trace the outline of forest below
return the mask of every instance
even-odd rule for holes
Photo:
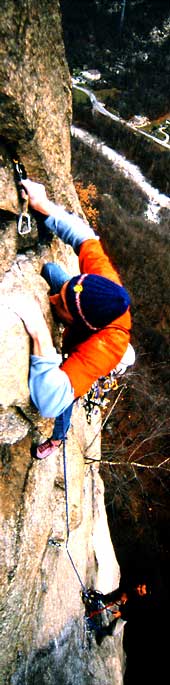
[[[126,581],[133,583],[142,574],[155,589],[159,586],[162,597],[167,591],[170,562],[169,535],[169,489],[170,481],[169,442],[170,348],[170,312],[169,308],[170,296],[170,279],[169,240],[167,230],[167,217],[163,215],[159,227],[148,222],[144,216],[146,205],[146,198],[140,189],[130,181],[126,179],[97,153],[95,147],[91,151],[73,138],[72,143],[72,173],[82,206],[89,221],[98,232],[111,259],[118,265],[122,279],[131,295],[133,324],[132,339],[136,353],[136,362],[134,367],[119,384],[117,391],[112,393],[106,413],[116,404],[102,431],[102,457],[101,472],[104,478],[106,491],[106,505],[113,539],[122,573]]]
[[[117,107],[122,117],[126,119],[135,114],[147,115],[152,119],[170,111],[169,75],[170,65],[170,35],[169,0],[126,0],[125,4],[120,0],[80,0],[60,0],[62,14],[65,48],[71,73],[77,69],[97,69],[101,72],[106,88],[117,88]],[[122,17],[122,9],[123,3],[125,7],[124,17]]]
[[[93,148],[90,149],[72,137],[72,173],[81,204],[88,219],[99,233],[111,259],[115,261],[132,300],[132,340],[136,353],[135,366],[112,394],[103,421],[111,410],[110,416],[102,429],[102,456],[101,471],[105,484],[107,513],[114,546],[124,581],[132,585],[143,578],[149,583],[153,593],[163,604],[170,600],[169,585],[170,559],[169,531],[170,441],[169,397],[170,393],[170,309],[169,212],[162,210],[159,224],[153,224],[146,219],[147,198],[137,186],[120,173]],[[127,121],[136,114],[147,116],[151,121],[170,112],[169,74],[170,68],[170,23],[169,0],[135,0],[131,1],[91,0],[60,0],[66,53],[71,76],[84,69],[97,69],[101,74],[101,84],[93,83],[92,90],[103,89],[103,102],[114,111],[113,93],[116,113]],[[162,192],[169,194],[169,153],[143,139],[118,125],[114,126],[106,117],[92,116],[89,101],[82,92],[74,91],[73,106],[73,122],[96,134],[129,160],[136,162],[153,185]]]

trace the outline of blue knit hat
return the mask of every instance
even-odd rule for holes
[[[66,289],[66,300],[68,308],[75,321],[80,323],[83,320],[85,324],[89,329],[96,330],[103,328],[126,312],[131,300],[126,290],[112,281],[102,276],[91,274],[83,274],[71,278]]]

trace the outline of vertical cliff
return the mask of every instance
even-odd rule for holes
[[[59,2],[44,0],[5,0],[0,10],[1,48],[0,86],[2,106],[0,116],[1,129],[0,150],[0,253],[1,257],[0,314],[1,366],[0,396],[1,510],[0,519],[1,537],[1,665],[0,684],[48,684],[89,683],[122,685],[122,637],[106,638],[104,646],[98,647],[93,636],[90,652],[83,637],[83,621],[84,609],[81,596],[82,586],[92,586],[106,593],[119,585],[119,570],[110,538],[104,504],[103,484],[98,471],[100,456],[100,416],[95,416],[90,427],[87,423],[81,400],[75,407],[66,447],[68,491],[69,527],[69,551],[74,561],[75,569],[71,563],[66,546],[66,506],[62,448],[48,460],[39,464],[31,455],[31,445],[42,436],[50,436],[53,422],[42,418],[34,408],[29,397],[27,380],[29,369],[29,338],[22,323],[10,308],[10,294],[16,291],[38,293],[44,314],[49,325],[56,345],[60,348],[61,330],[53,322],[48,302],[47,287],[40,274],[43,262],[57,260],[72,274],[77,272],[77,258],[58,239],[42,238],[41,227],[35,216],[31,217],[32,231],[24,236],[18,236],[17,219],[20,208],[13,172],[13,158],[21,159],[30,177],[45,183],[50,197],[71,209],[80,210],[70,173],[70,143],[71,97],[70,78],[65,58],[61,26]],[[87,458],[98,459],[94,466]]]

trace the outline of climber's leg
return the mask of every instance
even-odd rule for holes
[[[36,448],[36,452],[35,456],[39,459],[43,459],[51,455],[60,447],[61,443],[66,436],[70,426],[70,421],[72,412],[73,402],[66,410],[55,419],[54,429],[53,432],[52,437],[48,439],[41,444]]]
[[[56,417],[53,431],[52,438],[54,440],[63,440],[63,438],[67,436],[66,435],[70,427],[70,421],[72,413],[73,407],[73,402],[68,408],[57,417]]]

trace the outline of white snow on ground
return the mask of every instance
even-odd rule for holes
[[[73,125],[71,126],[71,134],[82,141],[90,147],[95,146],[98,151],[103,154],[103,156],[112,162],[114,167],[116,166],[123,173],[126,178],[130,178],[145,193],[148,198],[148,206],[145,215],[148,220],[155,223],[159,223],[159,209],[166,208],[170,210],[170,198],[164,194],[160,193],[158,189],[154,188],[146,179],[143,175],[138,166],[130,162],[123,156],[97,139],[95,136],[90,134],[84,130]]]

